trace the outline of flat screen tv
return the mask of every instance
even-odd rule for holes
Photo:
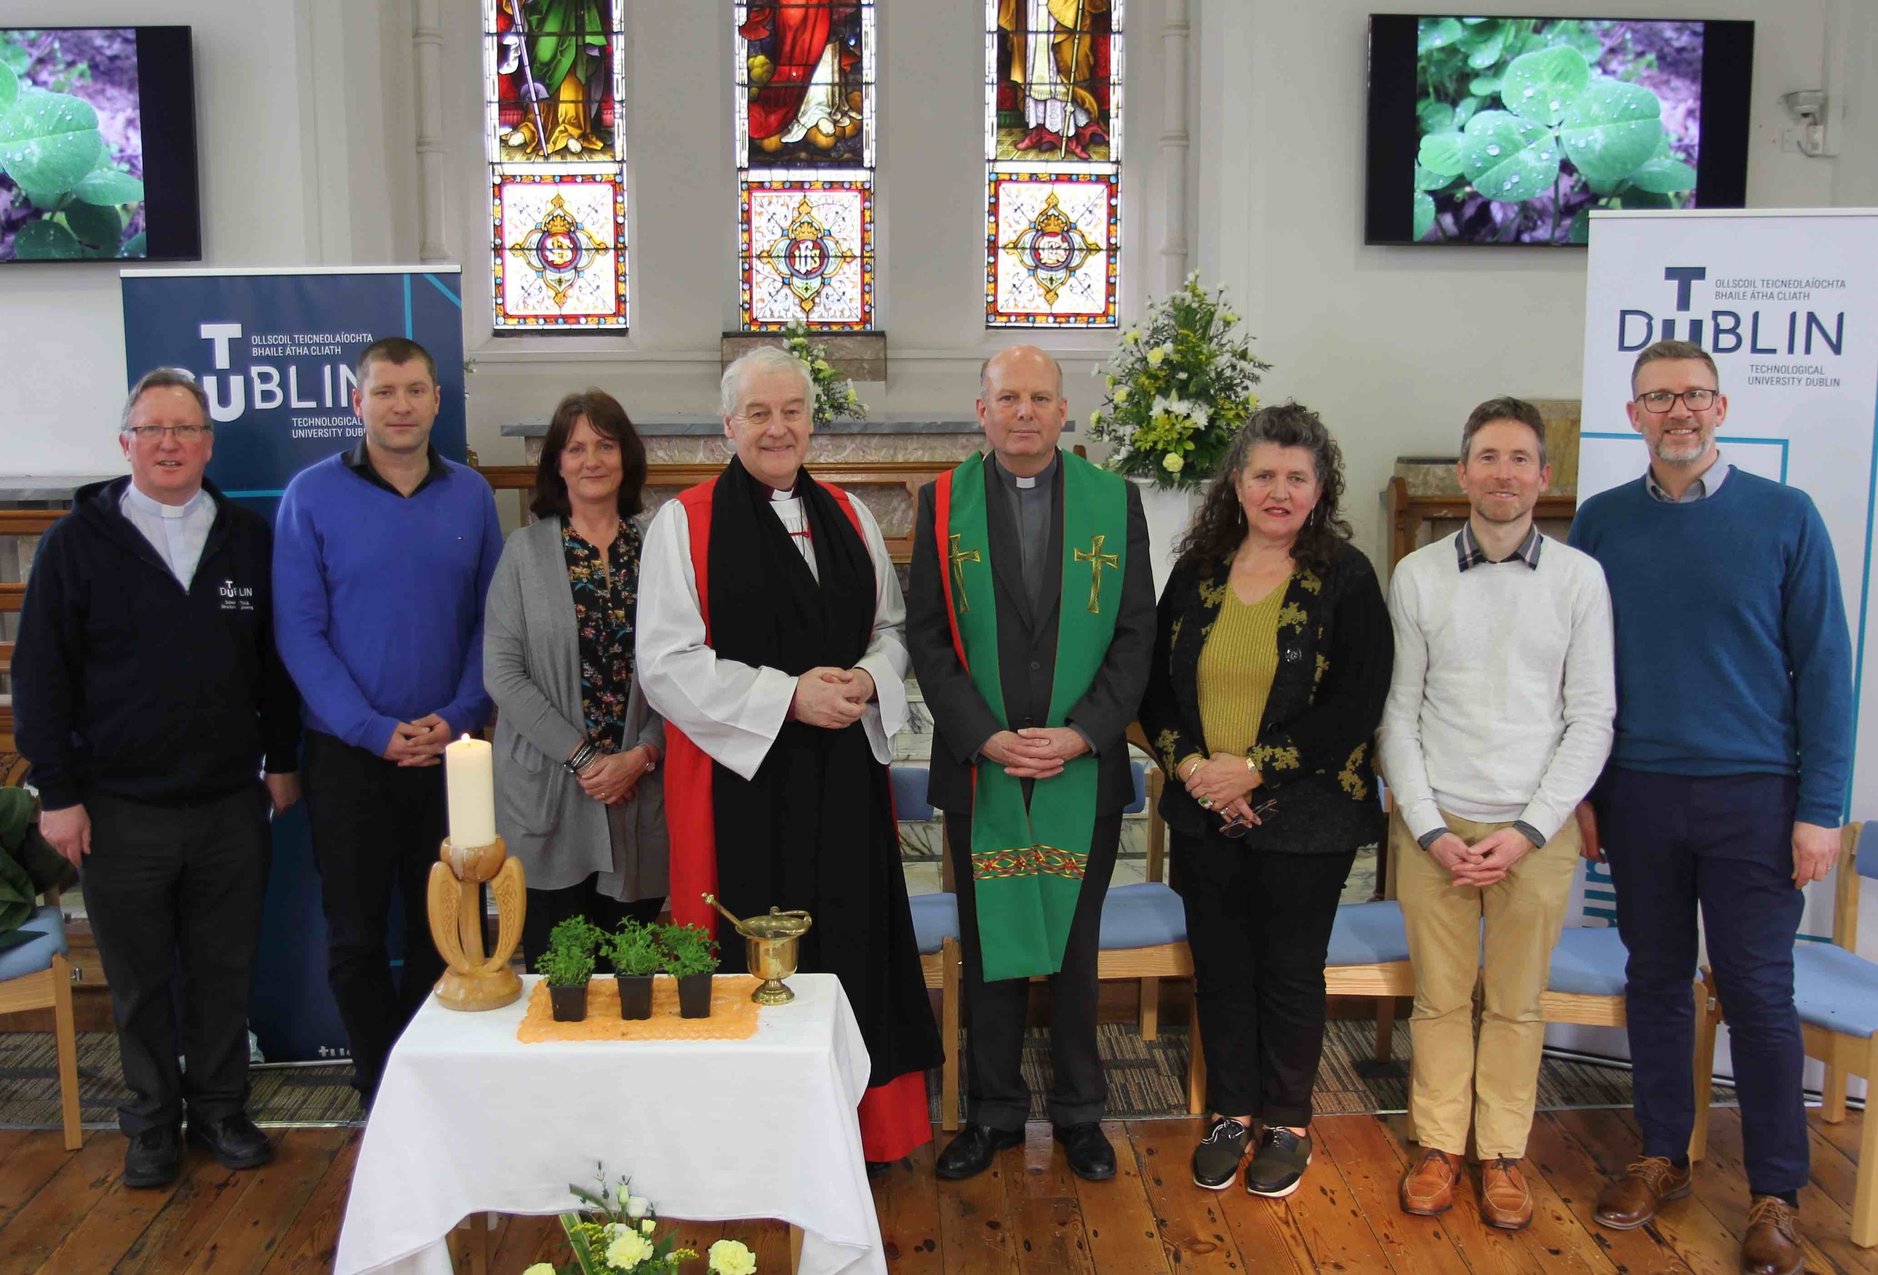
[[[1501,17],[1425,14],[1377,15],[1370,17],[1365,242],[1375,244],[1555,245],[1585,243],[1592,208],[1739,208],[1744,204],[1754,23],[1747,21]]]
[[[0,262],[115,260],[195,260],[202,256],[191,30],[185,26],[0,28]]]

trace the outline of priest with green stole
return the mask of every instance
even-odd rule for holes
[[[935,724],[928,796],[942,810],[959,899],[969,1037],[967,1125],[935,1163],[938,1177],[961,1180],[985,1170],[998,1149],[1020,1145],[1030,1097],[1019,1066],[1031,976],[1049,979],[1054,1079],[1047,1106],[1071,1170],[1092,1181],[1114,1176],[1115,1154],[1099,1127],[1108,1091],[1095,1044],[1099,921],[1133,784],[1125,736],[1143,694],[1154,637],[1155,607],[1147,531],[1137,492],[1122,479],[1056,447],[1067,413],[1060,367],[1038,348],[1018,345],[985,363],[977,412],[992,452],[974,456],[920,491],[909,587],[907,639],[913,667]]]

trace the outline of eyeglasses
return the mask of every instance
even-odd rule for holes
[[[122,432],[144,443],[157,443],[167,436],[173,437],[180,443],[191,443],[212,431],[208,425],[189,424],[175,425],[151,425],[125,426]]]
[[[1707,409],[1713,405],[1718,396],[1718,391],[1707,388],[1694,388],[1678,393],[1665,390],[1652,391],[1638,396],[1636,401],[1652,414],[1667,414],[1679,398],[1690,412],[1699,412]]]
[[[1244,836],[1255,824],[1234,819],[1224,823],[1220,830],[1222,836],[1231,839],[1236,839]],[[1267,800],[1252,808],[1251,814],[1257,819],[1262,819],[1274,811],[1278,803],[1275,797]]]
[[[808,408],[797,406],[784,407],[778,414],[768,407],[758,407],[739,414],[736,418],[751,426],[760,429],[765,428],[779,415],[784,423],[793,426],[809,418]]]

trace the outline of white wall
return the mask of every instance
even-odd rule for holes
[[[194,33],[205,261],[222,265],[299,264],[310,261],[306,194],[309,184],[300,146],[302,104],[295,82],[296,5],[286,0],[166,0],[162,6],[125,5],[119,0],[68,0],[54,7],[41,0],[0,0],[0,25],[120,25],[137,22],[191,25]],[[125,468],[114,436],[124,390],[122,318],[117,268],[109,263],[0,265],[0,367],[0,473],[41,475],[116,473]]]
[[[1345,452],[1349,514],[1362,546],[1380,558],[1383,544],[1380,493],[1398,455],[1454,455],[1460,426],[1472,405],[1495,394],[1576,398],[1581,388],[1585,256],[1576,250],[1364,247],[1362,229],[1367,15],[1373,11],[1419,12],[1441,7],[1388,0],[1317,0],[1307,6],[1270,0],[1205,0],[1196,33],[1202,89],[1196,156],[1201,216],[1198,265],[1205,277],[1225,282],[1276,369],[1267,379],[1265,402],[1294,397],[1321,411]],[[1878,198],[1872,162],[1878,134],[1878,86],[1869,80],[1856,116],[1838,121],[1839,158],[1813,159],[1780,151],[1781,130],[1789,124],[1779,94],[1820,87],[1825,75],[1828,13],[1847,47],[1870,49],[1878,18],[1865,0],[1789,0],[1771,21],[1769,7],[1754,0],[1635,0],[1631,3],[1505,0],[1493,13],[1756,19],[1748,191],[1750,206],[1820,206]],[[1587,425],[1623,420],[1618,403],[1588,406]]]

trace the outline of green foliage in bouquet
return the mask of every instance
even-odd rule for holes
[[[834,420],[845,418],[866,419],[867,411],[854,392],[852,381],[836,370],[829,361],[823,344],[814,340],[805,326],[798,325],[785,330],[784,349],[808,366],[816,389],[816,401],[813,414],[813,427],[820,430]]]
[[[1219,469],[1235,435],[1258,403],[1253,388],[1271,365],[1251,354],[1251,339],[1236,332],[1240,316],[1226,304],[1223,287],[1210,294],[1200,287],[1196,273],[1175,294],[1150,302],[1145,322],[1124,332],[1116,352],[1105,367],[1107,398],[1088,418],[1092,438],[1114,444],[1106,464],[1114,472],[1149,479],[1164,487],[1199,488]]]

